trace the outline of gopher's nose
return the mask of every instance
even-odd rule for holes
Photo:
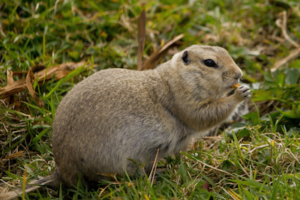
[[[235,73],[234,79],[235,78],[236,79],[240,79],[243,75],[242,71],[240,69],[236,72]]]

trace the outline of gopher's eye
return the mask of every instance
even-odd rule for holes
[[[217,67],[217,65],[212,59],[208,59],[203,61],[206,66],[211,67]]]

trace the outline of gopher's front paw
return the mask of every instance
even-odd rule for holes
[[[251,92],[248,86],[247,86],[241,85],[243,86],[238,87],[235,91],[234,93],[235,97],[239,99],[241,101],[245,100],[245,99],[250,97],[250,92]]]

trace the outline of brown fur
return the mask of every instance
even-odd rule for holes
[[[107,69],[96,73],[76,85],[64,98],[58,107],[53,125],[53,152],[56,164],[56,174],[66,185],[76,185],[80,173],[83,184],[88,185],[101,179],[100,173],[118,174],[122,176],[125,170],[130,175],[141,170],[131,159],[145,165],[145,171],[149,173],[158,148],[160,149],[159,158],[169,155],[174,155],[186,150],[193,138],[205,135],[208,131],[228,119],[239,104],[249,96],[249,87],[241,86],[230,96],[226,95],[232,90],[231,86],[239,81],[242,75],[241,71],[224,48],[217,47],[194,45],[174,55],[172,59],[153,70],[143,71],[137,71],[122,69]],[[205,59],[213,59],[218,67],[209,67],[204,64]],[[183,54],[187,55],[186,62],[182,59]]]

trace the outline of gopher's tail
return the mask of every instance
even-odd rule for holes
[[[35,180],[31,182],[30,182],[28,186],[26,186],[25,191],[27,193],[31,192],[39,188],[43,185],[47,185],[54,186],[59,184],[60,182],[60,178],[56,170],[52,175],[46,177],[39,180]],[[23,191],[22,189],[16,189],[18,190],[8,192],[6,193],[0,194],[0,199],[3,200],[10,200],[18,197],[22,197]]]

